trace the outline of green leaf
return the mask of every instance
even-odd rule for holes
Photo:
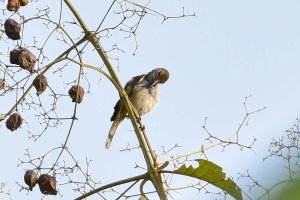
[[[297,179],[286,181],[288,182],[282,182],[282,186],[283,187],[275,189],[277,190],[275,191],[280,193],[275,197],[271,199],[275,200],[299,200],[300,198],[300,189],[299,191],[300,185],[300,181],[298,177]]]
[[[192,177],[205,181],[221,189],[225,192],[229,194],[233,197],[238,200],[243,200],[240,188],[229,178],[226,179],[226,174],[223,172],[221,167],[209,161],[201,159],[200,159],[195,160],[199,163],[199,167],[195,168],[192,166],[186,167],[186,165],[183,165],[178,169],[172,172],[173,173]]]

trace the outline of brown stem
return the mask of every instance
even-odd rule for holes
[[[109,188],[120,185],[131,182],[136,181],[143,179],[147,179],[148,178],[148,174],[147,173],[145,174],[141,174],[143,175],[136,176],[129,178],[121,180],[114,182],[111,183],[100,187],[93,190],[75,199],[75,200],[79,200],[84,199],[92,195],[108,188]]]

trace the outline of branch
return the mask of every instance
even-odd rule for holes
[[[109,188],[120,185],[131,182],[136,181],[143,179],[149,179],[149,174],[147,173],[145,174],[141,174],[143,175],[136,176],[129,178],[118,181],[102,186],[91,191],[75,199],[75,200],[79,200],[84,199],[92,195],[108,188]]]
[[[224,139],[220,139],[211,135],[211,134],[206,127],[206,123],[207,117],[203,126],[204,130],[209,134],[209,137],[216,139],[218,142],[209,146],[204,148],[203,145],[199,150],[175,157],[167,161],[169,162],[177,160],[181,158],[183,158],[194,155],[199,153],[203,153],[209,149],[221,145],[225,143],[232,144],[232,143],[237,144],[238,144],[243,147],[247,147],[244,145],[242,145],[238,143],[238,135],[244,125],[246,125],[247,120],[249,117],[251,115],[264,110],[267,108],[265,107],[261,108],[251,112],[248,112],[246,105],[246,102],[249,97],[246,97],[244,103],[243,103],[245,110],[246,113],[242,121],[238,127],[236,131],[234,131],[231,135]],[[232,142],[233,137],[237,137],[237,141],[236,142]],[[252,143],[250,147],[251,147],[256,140],[256,138],[253,143]]]

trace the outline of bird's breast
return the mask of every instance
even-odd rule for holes
[[[132,103],[135,107],[140,116],[147,113],[151,111],[157,103],[158,103],[159,99],[157,92],[157,87],[152,87],[150,88],[137,88],[130,97],[130,99]]]

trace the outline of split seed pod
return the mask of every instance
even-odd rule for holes
[[[38,75],[33,81],[33,85],[36,89],[37,90],[37,94],[38,96],[43,93],[46,89],[48,85],[48,83],[46,77],[43,75]]]
[[[0,90],[1,90],[5,87],[5,83],[3,79],[0,79]]]
[[[68,93],[70,97],[71,97],[73,102],[81,103],[83,99],[84,94],[84,90],[81,86],[75,85],[73,85],[70,89]]]
[[[8,0],[7,9],[7,10],[12,11],[18,11],[20,7],[20,3],[19,0]]]
[[[10,62],[11,64],[15,64],[20,65],[20,67],[27,70],[32,73],[34,71],[34,67],[36,60],[37,62],[35,55],[33,54],[27,49],[23,47],[19,47],[18,49],[14,49],[14,50],[10,52]]]
[[[46,174],[42,174],[39,178],[38,180],[38,184],[41,192],[42,194],[51,195],[55,195],[57,194],[56,185],[56,181],[55,177],[54,177]]]
[[[19,0],[21,6],[26,6],[29,2],[29,0]]]
[[[22,122],[22,118],[20,114],[16,113],[14,113],[7,119],[6,123],[6,127],[10,130],[13,131],[17,129],[21,126]]]
[[[24,176],[24,180],[27,185],[29,186],[29,190],[32,191],[32,188],[35,187],[36,183],[37,185],[37,175],[35,171],[31,170],[27,170]]]
[[[13,40],[18,40],[22,37],[20,37],[21,25],[17,23],[14,19],[10,19],[10,18],[6,20],[4,24],[5,32],[8,37],[9,38]]]

